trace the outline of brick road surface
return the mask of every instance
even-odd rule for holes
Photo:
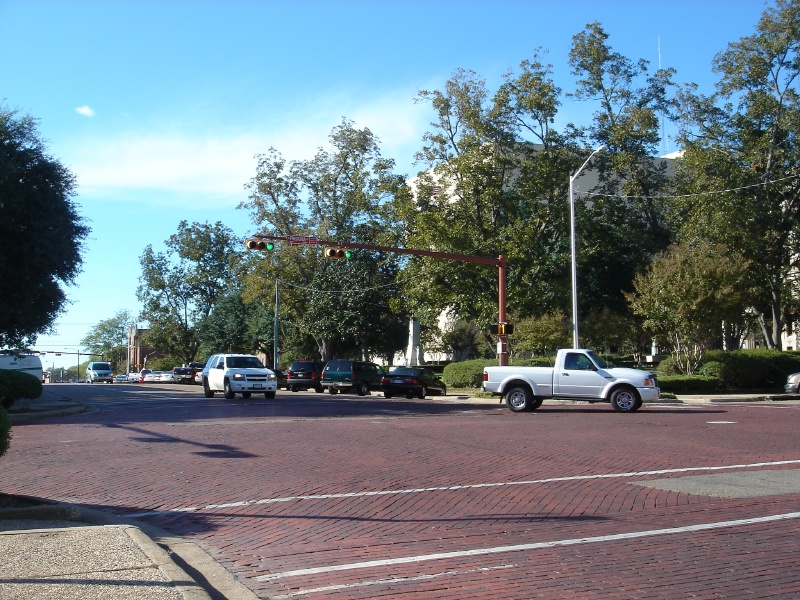
[[[2,458],[3,492],[45,497],[135,517],[197,542],[262,598],[587,598],[602,595],[615,598],[800,598],[800,406],[791,404],[649,405],[634,414],[615,413],[606,405],[546,405],[534,413],[514,414],[502,407],[435,400],[390,402],[375,396],[365,398],[281,393],[275,401],[260,399],[226,401],[132,387],[130,392],[104,390],[89,414],[16,424],[10,452]]]

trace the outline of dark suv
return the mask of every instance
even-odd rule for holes
[[[333,359],[325,365],[322,375],[322,387],[327,389],[330,394],[334,394],[340,391],[354,391],[361,396],[369,394],[371,390],[380,390],[381,382],[384,373],[383,368],[374,363],[351,360]]]
[[[323,391],[321,380],[324,363],[311,360],[299,360],[292,363],[286,373],[286,386],[289,391],[294,392],[300,390],[313,389],[318,393]]]

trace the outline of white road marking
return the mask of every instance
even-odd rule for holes
[[[465,575],[469,574],[518,567],[514,564],[491,567],[485,567],[467,570],[457,571],[448,571],[440,573],[405,577],[388,578],[358,582],[347,584],[332,585],[323,587],[296,591],[290,593],[270,596],[270,600],[282,600],[315,593],[341,590],[374,585],[380,585],[400,583],[429,580],[441,577],[448,576]]]
[[[422,562],[427,561],[493,554],[534,550],[565,546],[625,540],[663,535],[693,532],[800,518],[800,511],[754,518],[708,523],[678,527],[608,535],[503,546],[413,556],[336,565],[330,565],[275,573],[255,577],[256,582],[271,581],[284,578],[358,569],[370,568]]]
[[[730,421],[708,421],[707,424],[735,424],[738,422]]]
[[[516,481],[470,484],[391,490],[383,490],[292,496],[206,505],[201,507],[187,507],[148,511],[126,515],[126,517],[135,518],[161,515],[184,512],[195,512],[205,510],[214,510],[247,506],[289,502],[304,500],[320,500],[408,494],[442,491],[453,491],[469,489],[529,485],[558,482],[602,479],[625,478],[703,471],[727,470],[796,464],[800,464],[800,459],[730,465],[699,467],[691,467],[646,471],[572,476]]]

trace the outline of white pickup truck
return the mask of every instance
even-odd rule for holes
[[[505,397],[506,404],[514,412],[538,409],[545,398],[552,398],[598,402],[610,402],[615,411],[630,412],[638,410],[644,401],[657,401],[660,392],[655,374],[637,369],[625,368],[611,368],[590,350],[564,349],[558,351],[554,367],[528,367],[504,366],[484,367],[482,391]]]

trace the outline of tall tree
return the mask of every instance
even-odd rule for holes
[[[231,230],[220,222],[213,225],[180,221],[177,232],[166,240],[166,252],[157,252],[149,244],[140,258],[142,272],[136,294],[143,306],[141,318],[149,322],[150,329],[146,335],[148,345],[183,359],[187,364],[195,359],[199,346],[197,324],[208,317],[217,302],[231,289],[239,285],[241,244]]]
[[[74,175],[57,160],[48,154],[46,146],[38,133],[36,120],[29,116],[22,116],[15,111],[0,107],[0,246],[0,347],[32,345],[39,334],[47,332],[56,318],[63,310],[67,300],[63,286],[73,283],[82,265],[83,243],[89,232],[72,199],[75,189]]]
[[[672,70],[659,70],[651,74],[647,60],[635,62],[613,50],[601,25],[595,21],[574,37],[569,59],[573,74],[578,77],[574,99],[596,103],[597,107],[587,133],[595,147],[605,145],[605,151],[596,155],[593,166],[599,174],[599,185],[592,195],[581,195],[576,199],[580,306],[595,310],[609,310],[625,314],[627,310],[624,293],[631,290],[634,274],[654,256],[670,244],[670,233],[666,228],[663,194],[668,182],[666,161],[654,160],[660,140],[660,114],[669,114],[670,104],[667,92],[671,85]],[[571,170],[577,169],[588,154],[578,157]]]
[[[330,132],[330,149],[320,148],[312,160],[288,162],[274,149],[259,157],[257,174],[248,185],[251,197],[239,207],[250,209],[254,223],[260,232],[279,236],[314,235],[317,239],[396,247],[398,222],[392,215],[392,203],[403,191],[403,178],[394,174],[394,162],[381,156],[378,141],[368,129],[357,129],[350,121],[344,120]],[[316,247],[305,245],[294,246],[283,244],[276,251],[251,257],[245,283],[245,300],[271,302],[273,297],[262,290],[273,290],[275,279],[281,279],[281,319],[295,324],[301,335],[293,338],[300,343],[304,335],[311,335],[317,342],[319,355],[326,360],[336,351],[364,355],[370,346],[370,336],[376,325],[393,314],[388,308],[393,295],[392,288],[399,260],[396,256],[357,250],[351,260],[324,260]]]
[[[128,336],[130,328],[135,322],[132,314],[126,310],[120,310],[109,319],[101,320],[98,324],[91,328],[87,334],[80,342],[81,346],[98,356],[102,356],[111,363],[115,372],[120,372],[127,355]]]
[[[738,250],[760,268],[754,273],[759,278],[758,292],[751,296],[751,305],[759,316],[767,347],[780,348],[785,316],[791,312],[792,294],[796,298],[792,274],[798,268],[798,225],[800,217],[800,143],[800,100],[797,89],[800,72],[800,2],[796,0],[777,0],[775,6],[764,11],[753,35],[743,37],[715,57],[712,68],[720,77],[714,94],[701,95],[694,84],[684,87],[680,96],[681,139],[686,148],[678,191],[693,196],[675,199],[675,215],[686,223],[682,235],[690,239],[704,238],[717,241]]]
[[[493,97],[482,79],[472,71],[458,70],[441,90],[421,91],[418,100],[429,103],[437,115],[416,158],[429,169],[417,179],[416,202],[409,206],[405,215],[407,244],[413,247],[494,258],[503,253],[508,259],[508,312],[525,315],[542,314],[556,306],[568,304],[566,281],[569,248],[566,223],[567,205],[564,201],[568,184],[569,147],[575,143],[575,131],[561,134],[552,127],[560,102],[561,91],[552,81],[551,66],[543,62],[542,51],[536,51],[532,59],[521,62],[518,72],[509,71]],[[456,317],[476,322],[484,329],[497,318],[497,272],[474,264],[415,257],[410,263],[407,288],[416,314],[424,324],[432,325],[441,311],[448,306]]]

